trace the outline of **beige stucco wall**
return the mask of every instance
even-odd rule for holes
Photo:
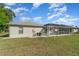
[[[34,30],[36,32],[40,32],[42,28],[34,27],[23,27],[23,34],[19,34],[19,27],[17,26],[10,26],[9,29],[9,35],[11,38],[22,37],[33,37],[33,33],[32,30]]]

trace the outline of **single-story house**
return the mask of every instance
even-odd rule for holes
[[[76,32],[78,32],[79,30],[79,28],[77,27],[65,25],[57,24],[50,24],[52,23],[43,25],[39,24],[35,23],[36,22],[26,21],[25,22],[21,21],[23,22],[20,22],[16,23],[18,22],[14,23],[11,22],[9,28],[9,35],[11,38],[22,37],[31,37],[38,36],[39,33],[39,37],[41,35],[47,35],[45,36],[49,35],[53,35],[64,34],[70,34]]]
[[[43,27],[43,25],[38,24],[34,22],[28,21],[24,21],[26,22],[22,21],[20,22],[16,23],[18,22],[14,23],[10,22],[9,31],[9,35],[11,38],[22,37],[32,37],[37,35],[37,33],[39,33]]]

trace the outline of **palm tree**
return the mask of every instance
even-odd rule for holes
[[[9,22],[13,20],[12,19],[15,17],[15,13],[10,9],[7,8],[3,11],[5,12],[5,16],[7,16],[9,21]]]

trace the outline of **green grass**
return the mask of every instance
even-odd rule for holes
[[[8,39],[2,40],[1,38],[0,43],[0,55],[10,55],[8,56],[12,55],[17,56],[15,55],[19,56],[17,55],[21,56],[19,55],[23,56],[22,55],[24,56],[25,55],[28,56],[26,55],[34,56],[32,55],[37,56],[38,54],[38,56],[42,55],[40,56],[64,56],[62,55],[66,56],[70,55],[68,56],[78,56],[79,54],[79,34],[74,34],[72,35],[65,36],[55,37],[46,37],[48,38],[44,37],[46,38],[40,37],[42,38],[27,38],[13,39]]]

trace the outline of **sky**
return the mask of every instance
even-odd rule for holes
[[[14,19],[13,17],[13,22],[23,21],[27,21],[27,20],[42,24],[52,23],[59,24],[70,25],[75,26],[79,26],[79,3],[5,3],[6,7],[5,5],[5,8],[9,8],[10,9],[15,13],[16,17]]]

